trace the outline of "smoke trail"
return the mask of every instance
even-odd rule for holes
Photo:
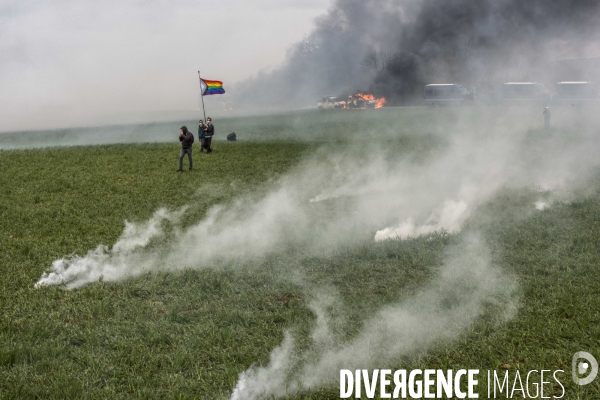
[[[438,231],[448,231],[452,233],[456,233],[460,231],[463,224],[470,215],[468,204],[463,201],[446,200],[440,208],[436,209],[432,215],[420,226],[416,226],[413,219],[409,218],[396,228],[386,228],[377,232],[374,240],[379,241],[397,238],[404,239],[408,237],[424,235]]]
[[[445,146],[431,150],[424,159],[405,157],[387,157],[385,148],[360,146],[361,157],[355,157],[352,146],[333,150],[325,157],[310,158],[280,180],[272,191],[261,198],[245,197],[228,206],[215,206],[197,223],[181,228],[179,222],[185,215],[185,210],[170,212],[160,209],[147,223],[127,224],[123,234],[112,248],[100,246],[83,257],[75,256],[57,260],[35,285],[65,284],[67,288],[75,288],[102,278],[106,281],[118,281],[152,271],[215,267],[223,262],[256,260],[285,248],[303,248],[305,253],[316,254],[334,246],[365,242],[364,231],[377,240],[426,234],[438,230],[461,231],[478,208],[504,188],[530,188],[549,187],[569,193],[581,182],[589,182],[589,177],[600,165],[598,157],[597,120],[588,120],[579,131],[532,138],[525,123],[509,116],[498,116],[493,111],[477,120],[457,119],[447,127]],[[269,396],[279,397],[335,383],[339,369],[369,368],[373,362],[392,362],[402,355],[408,355],[457,338],[491,305],[504,302],[499,313],[510,317],[514,304],[507,301],[516,286],[493,266],[483,240],[472,232],[465,235],[464,242],[449,253],[434,280],[412,298],[384,307],[364,322],[364,329],[348,342],[336,342],[326,310],[334,303],[331,297],[317,296],[310,305],[318,319],[312,335],[314,346],[306,352],[297,352],[293,334],[288,333],[280,347],[272,352],[269,366],[251,368],[241,375],[231,399],[251,400]],[[342,198],[349,199],[349,206],[323,207]]]
[[[176,225],[187,208],[183,207],[179,210],[170,212],[163,208],[156,211],[152,217],[147,222],[140,224],[134,224],[126,221],[124,230],[121,236],[111,248],[104,245],[100,245],[83,257],[64,258],[54,261],[49,272],[45,272],[35,285],[36,288],[47,285],[66,284],[67,288],[74,288],[102,279],[109,281],[119,280],[138,275],[155,267],[155,256],[147,252],[143,252],[144,248],[154,239],[162,237],[165,233],[163,226],[165,221]]]
[[[463,244],[452,250],[433,282],[416,295],[397,304],[387,305],[364,323],[365,328],[353,339],[346,343],[325,346],[326,350],[321,352],[323,346],[315,339],[312,352],[320,354],[317,360],[303,363],[295,355],[294,340],[288,331],[282,344],[272,352],[269,364],[265,367],[253,367],[241,374],[238,382],[231,396],[231,400],[256,400],[272,396],[281,397],[335,382],[339,379],[339,369],[370,369],[395,360],[399,357],[427,349],[435,344],[454,340],[481,315],[489,304],[502,305],[501,311],[503,319],[511,317],[517,301],[513,295],[516,285],[491,264],[489,252],[479,235],[471,233],[465,239]],[[327,318],[323,317],[318,305],[312,304],[318,317],[312,338],[328,337]]]
[[[147,271],[210,267],[221,261],[227,263],[237,260],[256,260],[284,247],[302,245],[316,253],[341,244],[351,244],[358,239],[357,232],[372,232],[376,239],[416,236],[442,230],[458,233],[471,214],[504,187],[536,187],[562,181],[566,188],[570,181],[584,181],[600,161],[595,157],[599,144],[593,135],[566,136],[562,135],[529,141],[519,126],[510,126],[497,118],[480,126],[470,121],[459,121],[448,129],[452,132],[445,148],[432,151],[425,161],[410,162],[409,158],[386,158],[375,143],[365,156],[364,146],[360,148],[362,159],[352,156],[352,148],[332,149],[326,158],[309,159],[278,182],[273,190],[262,198],[248,197],[240,199],[230,206],[214,206],[204,219],[185,228],[177,228],[185,210],[171,212],[160,210],[146,223],[140,225],[128,224],[122,236],[112,248],[102,245],[83,256],[68,257],[54,262],[52,268],[39,279],[37,286],[64,283],[71,289],[102,278],[106,281],[117,281],[142,274]],[[321,206],[324,200],[333,201],[342,197],[351,199],[348,206],[331,208]],[[164,238],[159,249],[148,249],[151,239]],[[163,221],[171,224],[169,235],[165,235]],[[487,128],[485,137],[479,133]]]

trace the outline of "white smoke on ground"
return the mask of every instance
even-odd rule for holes
[[[299,244],[314,254],[339,245],[351,245],[362,234],[380,240],[425,235],[438,231],[460,232],[479,208],[505,188],[548,188],[568,194],[589,176],[600,164],[597,154],[600,147],[595,124],[588,130],[531,138],[526,127],[513,119],[491,113],[476,121],[458,118],[447,125],[445,147],[436,147],[424,156],[412,158],[410,150],[400,155],[390,155],[384,145],[362,143],[358,154],[351,148],[332,149],[309,159],[278,181],[268,195],[242,197],[232,204],[214,206],[201,221],[179,227],[186,210],[171,212],[160,210],[146,223],[127,224],[123,235],[111,248],[102,245],[83,256],[70,256],[54,262],[51,269],[41,277],[35,287],[62,283],[68,288],[75,288],[97,280],[118,281],[152,271],[175,271],[187,268],[215,268],[222,263],[230,265],[257,259]],[[231,398],[242,400],[258,399],[267,396],[280,396],[335,383],[340,369],[366,368],[426,349],[441,342],[453,340],[466,331],[491,303],[499,303],[501,315],[510,315],[515,305],[507,300],[515,287],[490,261],[489,253],[481,238],[465,234],[464,243],[448,256],[433,281],[413,297],[394,305],[388,305],[364,322],[364,329],[348,342],[337,342],[329,324],[331,320],[325,311],[333,301],[319,296],[310,305],[318,319],[312,336],[315,347],[299,354],[292,334],[288,332],[281,346],[272,352],[270,364],[265,367],[252,367],[242,374]],[[159,250],[151,246],[155,239],[166,239]],[[167,232],[166,223],[176,226]]]
[[[459,135],[446,150],[423,165],[398,165],[391,167],[378,160],[363,168],[349,169],[346,182],[324,190],[309,200],[314,203],[349,197],[358,204],[359,214],[371,221],[380,221],[394,214],[399,215],[400,225],[377,231],[374,240],[401,239],[441,231],[459,232],[475,210],[504,188],[525,187],[531,188],[542,187],[556,197],[568,198],[600,163],[593,155],[600,145],[595,137],[585,135],[575,138],[542,138],[528,144],[525,137],[511,132],[477,138],[467,134]],[[317,318],[313,334],[314,348],[300,351],[295,345],[292,334],[287,331],[284,341],[272,354],[269,365],[251,367],[241,374],[230,400],[256,400],[264,398],[279,398],[324,386],[330,386],[338,382],[340,369],[370,369],[429,348],[442,342],[454,340],[465,331],[485,312],[487,304],[497,304],[502,317],[509,318],[516,311],[515,284],[490,263],[489,253],[481,238],[471,232],[446,260],[434,281],[412,298],[395,305],[384,306],[375,316],[364,321],[364,329],[349,342],[335,342],[323,347],[315,337],[330,338],[334,335],[328,328],[329,319],[323,316],[323,307],[311,306]],[[537,202],[536,207],[547,208],[547,202]]]
[[[500,270],[491,263],[489,252],[480,236],[472,233],[464,239],[464,243],[453,249],[431,283],[416,295],[398,303],[385,306],[377,314],[365,321],[363,330],[349,342],[323,346],[321,338],[328,338],[333,336],[328,327],[328,318],[322,315],[322,309],[330,305],[326,303],[321,308],[314,303],[311,307],[317,316],[316,325],[313,331],[314,353],[319,355],[314,360],[303,361],[298,357],[291,332],[286,332],[283,343],[272,352],[269,364],[264,367],[253,367],[241,374],[237,385],[232,393],[231,400],[254,400],[291,395],[335,382],[339,379],[339,369],[365,369],[374,368],[396,360],[400,357],[424,350],[435,344],[454,340],[460,335],[490,306],[501,305],[501,321],[511,317],[516,309],[515,282],[503,276]]]
[[[230,261],[238,258],[249,259],[265,255],[288,237],[292,240],[306,234],[306,216],[298,204],[298,199],[291,195],[290,187],[285,186],[271,193],[256,203],[251,203],[251,199],[243,199],[230,208],[215,205],[200,223],[184,229],[179,227],[186,208],[170,212],[165,209],[158,210],[149,221],[140,224],[126,223],[124,232],[113,246],[100,245],[83,256],[71,256],[54,261],[50,270],[44,273],[34,287],[38,288],[47,285],[63,284],[70,290],[101,279],[106,282],[123,280],[149,272],[163,270],[174,271],[192,267],[202,268],[219,259]],[[154,239],[160,239],[166,237],[165,220],[175,227],[169,232],[172,237],[166,248],[148,249],[147,245]]]
[[[110,281],[115,281],[138,275],[146,271],[150,271],[154,265],[154,259],[146,252],[137,252],[142,250],[154,239],[162,237],[165,232],[162,226],[164,222],[178,223],[186,209],[185,207],[179,210],[171,212],[163,208],[157,210],[149,220],[140,224],[136,224],[126,221],[124,230],[121,236],[111,248],[101,244],[95,249],[88,252],[86,256],[82,257],[77,256],[55,260],[50,271],[44,273],[35,285],[36,288],[47,285],[65,284],[67,288],[74,288],[103,279]]]
[[[441,231],[446,231],[452,233],[456,233],[460,232],[462,225],[470,215],[468,204],[460,199],[460,201],[446,200],[441,207],[435,210],[422,226],[416,226],[414,220],[410,218],[403,222],[396,228],[387,228],[377,231],[375,235],[375,241],[380,241],[388,239],[404,239],[411,237],[419,236]]]
[[[413,160],[410,153],[392,157],[375,144],[367,148],[362,143],[358,157],[351,148],[330,149],[325,158],[319,155],[306,161],[276,183],[273,190],[261,198],[247,196],[227,206],[214,206],[201,221],[173,230],[160,250],[146,248],[151,239],[165,237],[163,221],[167,220],[177,227],[186,212],[159,210],[147,223],[127,224],[122,236],[111,248],[101,245],[84,256],[71,256],[55,261],[50,270],[41,277],[36,286],[65,284],[69,289],[99,280],[116,281],[137,276],[148,271],[174,271],[189,268],[207,268],[221,262],[227,263],[260,258],[280,249],[300,242],[316,252],[355,240],[356,233],[370,232],[378,240],[424,235],[437,231],[459,232],[474,211],[504,187],[538,187],[559,182],[566,188],[572,180],[585,179],[600,161],[596,156],[599,145],[596,134],[559,135],[529,139],[526,127],[511,118],[493,113],[477,120],[458,118],[447,125],[446,147],[434,149],[422,159]],[[343,198],[350,199],[350,206],[331,208],[325,213],[322,207]]]
[[[285,332],[283,344],[272,351],[270,355],[270,361],[268,367],[251,369],[241,374],[240,378],[235,388],[231,397],[232,400],[246,400],[261,399],[268,395],[279,397],[286,395],[286,383],[287,375],[292,364],[292,359],[294,346],[294,342],[291,333]]]

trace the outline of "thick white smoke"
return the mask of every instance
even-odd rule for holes
[[[451,233],[456,233],[460,231],[463,224],[470,215],[468,203],[461,201],[446,200],[441,206],[433,212],[423,225],[417,226],[412,218],[409,218],[403,222],[396,228],[387,228],[377,231],[375,237],[376,242],[388,239],[404,239],[411,237],[419,236],[441,231],[447,231]]]
[[[287,247],[302,246],[302,251],[319,253],[336,246],[364,240],[366,232],[371,240],[400,239],[439,231],[460,232],[480,207],[505,188],[553,188],[552,193],[568,193],[578,182],[585,181],[600,164],[597,154],[600,148],[595,121],[578,121],[581,129],[565,134],[558,131],[543,136],[530,130],[531,121],[520,111],[513,115],[497,115],[496,110],[457,111],[456,119],[431,140],[438,143],[425,153],[407,149],[399,155],[390,154],[389,149],[361,143],[358,153],[354,147],[331,148],[304,162],[280,180],[267,195],[243,197],[230,205],[214,206],[201,221],[181,227],[178,221],[185,217],[185,210],[170,212],[160,209],[147,223],[126,225],[123,235],[111,248],[101,246],[84,256],[74,256],[55,261],[51,269],[41,277],[35,287],[59,283],[74,288],[99,279],[118,281],[152,271],[174,271],[186,268],[208,268],[260,258]],[[363,330],[347,343],[337,343],[328,326],[330,320],[324,310],[333,302],[319,297],[310,305],[318,317],[313,337],[318,356],[310,362],[296,350],[293,335],[287,334],[281,346],[272,352],[270,364],[265,367],[253,367],[243,373],[233,395],[234,399],[249,400],[328,385],[336,381],[339,368],[367,368],[374,365],[369,360],[392,361],[399,356],[425,349],[441,341],[452,340],[465,331],[490,303],[509,297],[515,286],[492,265],[484,241],[476,235],[465,233],[464,243],[449,255],[433,281],[413,298],[385,307],[365,322]],[[461,113],[472,116],[479,111],[485,114],[472,118],[459,118]],[[511,303],[504,303],[503,313],[510,314]],[[556,124],[570,119],[557,115]]]
[[[155,259],[146,252],[141,251],[154,239],[162,237],[165,232],[163,226],[163,222],[177,223],[180,219],[186,208],[171,212],[163,208],[155,212],[151,219],[141,224],[134,224],[126,221],[124,230],[121,236],[111,248],[100,244],[96,249],[89,251],[86,256],[59,259],[54,261],[49,272],[44,273],[35,286],[36,288],[46,285],[66,284],[67,288],[75,288],[102,279],[109,281],[115,281],[138,275],[155,267]]]
[[[364,323],[365,328],[349,342],[333,345],[322,339],[333,337],[327,325],[328,319],[321,311],[329,304],[311,304],[317,318],[316,325],[313,331],[314,353],[319,354],[316,360],[303,363],[297,359],[292,335],[288,331],[282,344],[272,352],[269,364],[265,367],[254,367],[242,373],[230,400],[259,400],[270,396],[279,397],[318,387],[338,381],[340,369],[370,369],[425,349],[436,343],[455,339],[483,313],[486,305],[502,305],[502,318],[509,318],[515,309],[516,301],[513,295],[515,283],[504,277],[498,268],[492,265],[489,253],[481,239],[474,233],[466,238],[464,243],[453,250],[441,267],[436,277],[429,285],[416,295],[399,303],[387,305]]]
[[[179,220],[185,216],[185,210],[174,211],[160,210],[147,222],[139,224],[127,223],[122,236],[111,248],[102,245],[83,256],[73,256],[55,261],[51,269],[41,277],[36,286],[64,283],[73,288],[102,278],[106,281],[117,281],[150,271],[208,267],[216,262],[262,257],[278,248],[300,242],[308,244],[317,251],[354,240],[357,232],[373,231],[375,240],[403,238],[431,233],[437,231],[459,232],[472,213],[502,188],[513,187],[553,187],[555,191],[587,176],[600,161],[596,156],[599,144],[594,131],[583,131],[577,135],[559,135],[531,138],[526,129],[528,120],[522,123],[512,118],[491,113],[475,120],[457,119],[445,132],[446,138],[431,139],[446,142],[445,146],[430,151],[428,155],[413,160],[410,150],[400,157],[392,157],[376,147],[361,147],[359,156],[355,157],[354,148],[330,149],[326,157],[319,156],[308,160],[282,179],[271,192],[261,198],[249,196],[230,205],[213,207],[202,220],[185,228],[177,228]],[[349,205],[324,213],[322,204],[349,198]],[[148,244],[165,236],[165,220],[176,228],[170,230],[166,243],[149,250]]]

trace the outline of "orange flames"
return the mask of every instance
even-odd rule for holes
[[[375,103],[375,108],[382,108],[385,103],[386,103],[386,99],[383,97],[379,98],[375,98],[373,94],[368,94],[358,93],[356,96],[363,99],[363,100],[370,101],[374,101]]]

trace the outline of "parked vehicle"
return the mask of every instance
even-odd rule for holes
[[[502,99],[506,102],[528,102],[544,104],[544,105],[548,103],[552,97],[549,91],[542,85],[536,82],[507,82],[502,85]]]
[[[347,103],[343,101],[339,101],[338,97],[332,96],[327,96],[321,98],[317,105],[318,110],[329,109],[340,108],[344,108],[346,104]]]
[[[553,98],[553,103],[557,105],[580,105],[600,102],[600,89],[598,85],[592,82],[586,81],[563,81],[556,84],[556,92]]]
[[[365,99],[362,94],[358,94],[354,95],[348,96],[348,100],[346,102],[346,108],[353,109],[368,109],[375,108],[376,104],[375,101]]]
[[[424,101],[426,105],[436,106],[449,105],[461,105],[473,103],[474,95],[460,84],[427,84],[424,89]]]

